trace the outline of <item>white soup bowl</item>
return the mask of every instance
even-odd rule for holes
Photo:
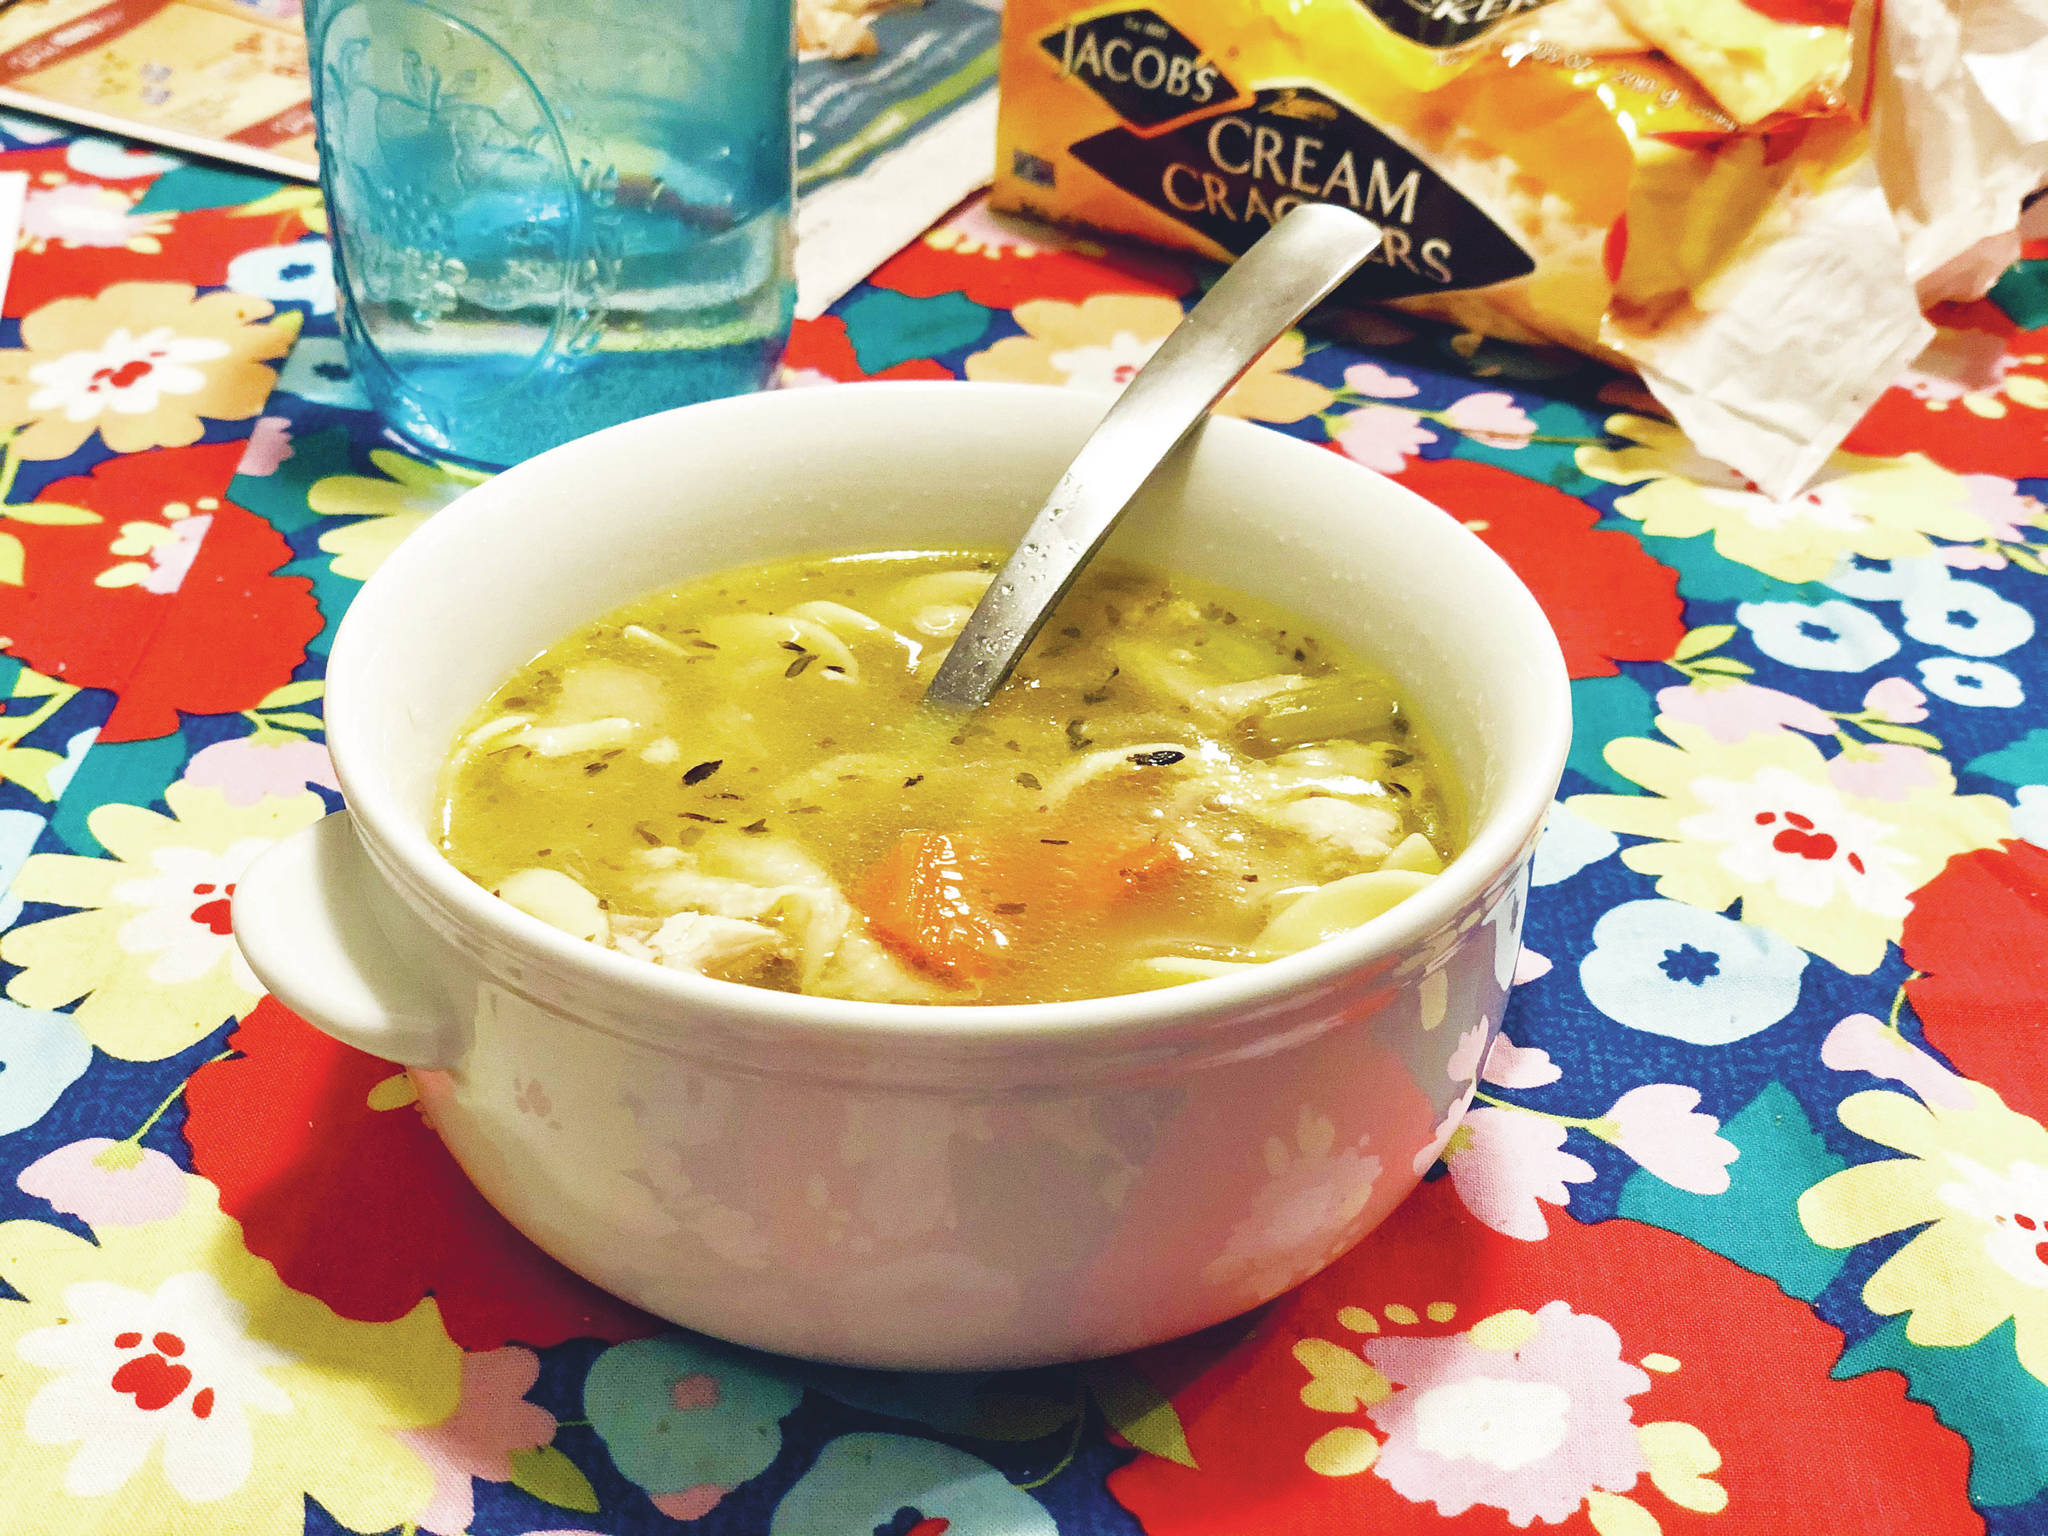
[[[734,565],[837,551],[1009,546],[1104,410],[1102,397],[1034,387],[884,383],[722,400],[628,423],[555,449],[470,491],[410,538],[362,590],[341,627],[328,668],[327,733],[347,809],[270,850],[238,884],[234,928],[251,967],[280,1000],[338,1039],[412,1069],[423,1111],[483,1194],[542,1248],[602,1286],[678,1324],[776,1352],[899,1369],[997,1367],[1106,1355],[1186,1333],[1250,1308],[1317,1272],[1383,1218],[1427,1170],[1469,1101],[1516,965],[1529,859],[1569,746],[1569,686],[1555,636],[1522,582],[1457,519],[1337,455],[1233,419],[1211,421],[1124,519],[1110,550],[1286,606],[1387,669],[1406,693],[1467,803],[1469,842],[1437,880],[1384,915],[1316,948],[1233,976],[1101,1001],[986,1007],[860,1003],[774,993],[670,971],[571,938],[478,888],[440,855],[430,832],[439,770],[463,723],[513,670],[571,630],[629,599]]]

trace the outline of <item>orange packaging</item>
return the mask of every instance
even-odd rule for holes
[[[1345,297],[1396,303],[1511,339],[1562,343],[1636,370],[1701,446],[1782,495],[1796,490],[1929,336],[1914,286],[1983,238],[2014,227],[2023,193],[2048,177],[2048,120],[2024,84],[1929,163],[1912,132],[1885,131],[1918,113],[1947,121],[1984,71],[1959,67],[1930,86],[1929,59],[1950,43],[1954,63],[1969,63],[1966,32],[1999,10],[2014,22],[1987,45],[2015,81],[2048,79],[2048,0],[1975,1],[1886,0],[1883,32],[1871,0],[1117,0],[1008,0],[1002,47],[997,207],[1229,259],[1298,201],[1341,202],[1383,226],[1383,245]],[[1949,185],[1960,167],[1998,184],[1970,208]]]

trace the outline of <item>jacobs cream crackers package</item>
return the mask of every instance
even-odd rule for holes
[[[1383,245],[1344,297],[1397,303],[1512,339],[1560,342],[1635,369],[1701,446],[1780,495],[1795,491],[1930,335],[1915,290],[1979,242],[2014,227],[2023,195],[2048,177],[2048,0],[1884,0],[1806,0],[1024,0],[1007,0],[1003,46],[996,207],[1230,258],[1299,201],[1340,202],[1383,226]]]

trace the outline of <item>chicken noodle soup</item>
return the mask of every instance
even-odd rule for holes
[[[1215,586],[1105,561],[1085,574],[1005,689],[971,717],[922,709],[924,687],[1000,562],[975,553],[893,553],[783,562],[724,573],[626,606],[554,645],[500,688],[458,740],[445,772],[440,845],[456,867],[518,907],[574,935],[662,965],[736,982],[838,998],[917,1003],[1018,1003],[1101,997],[1216,976],[1302,949],[1363,923],[1430,881],[1455,850],[1457,831],[1441,776],[1404,707],[1383,679],[1282,611]]]

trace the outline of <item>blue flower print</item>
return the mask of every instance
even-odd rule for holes
[[[184,163],[174,156],[136,149],[114,140],[96,137],[80,137],[66,146],[65,163],[69,169],[91,177],[111,181],[134,180],[158,175],[177,168]]]
[[[14,1133],[38,1122],[54,1105],[66,1089],[87,1071],[93,1056],[92,1048],[69,1014],[29,1008],[0,999],[0,1136]]]
[[[1756,1034],[1785,1018],[1797,1006],[1807,954],[1765,930],[1671,900],[1645,899],[1626,903],[1607,912],[1593,928],[1594,947],[1580,964],[1580,984],[1586,996],[1603,1014],[1630,1028],[1703,1046],[1726,1045]]]
[[[357,410],[369,410],[370,403],[349,362],[342,343],[336,338],[302,336],[294,345],[281,372],[277,387],[280,391],[297,396],[309,402]]]
[[[1533,886],[1540,888],[1562,883],[1585,868],[1612,855],[1620,846],[1616,835],[1576,814],[1560,802],[1552,805],[1533,859],[1531,881]]]
[[[2036,622],[2028,610],[2002,597],[1981,583],[1959,580],[1923,584],[1904,597],[1901,609],[1905,634],[1923,644],[1974,657],[1998,656],[2015,649],[2033,636]]]
[[[65,743],[65,761],[50,768],[48,780],[53,796],[62,797],[98,736],[100,728],[95,726],[76,733]]]
[[[1835,599],[1816,604],[1789,602],[1744,603],[1737,608],[1736,617],[1762,652],[1785,665],[1810,670],[1850,673],[1863,672],[1894,655],[1900,649],[1899,642],[1874,615],[1853,604]]]
[[[258,296],[276,303],[305,303],[314,315],[330,315],[336,310],[336,294],[331,263],[331,248],[325,239],[312,239],[297,244],[256,248],[242,253],[229,262],[226,285],[233,291]]]
[[[17,145],[28,146],[40,145],[62,138],[67,130],[62,126],[7,112],[0,112],[0,132]]]
[[[782,1447],[781,1419],[795,1409],[802,1396],[800,1387],[765,1370],[742,1351],[688,1335],[670,1334],[611,1347],[593,1364],[584,1388],[584,1411],[621,1472],[649,1493],[657,1507],[673,1519],[694,1520],[709,1512],[731,1489],[759,1474],[775,1460]]]
[[[0,929],[10,928],[21,913],[22,901],[12,890],[13,882],[47,824],[46,819],[38,814],[18,809],[0,809]]]
[[[1993,663],[1937,656],[1917,663],[1917,670],[1925,689],[1946,701],[1960,705],[1991,708],[2013,708],[2023,703],[2025,696],[2022,684],[2013,673]]]
[[[770,1524],[770,1536],[915,1536],[942,1531],[948,1536],[1059,1536],[1055,1520],[1042,1504],[1015,1486],[996,1468],[967,1453],[939,1443],[890,1434],[864,1433],[841,1436],[827,1445],[816,1462],[781,1501]]]

